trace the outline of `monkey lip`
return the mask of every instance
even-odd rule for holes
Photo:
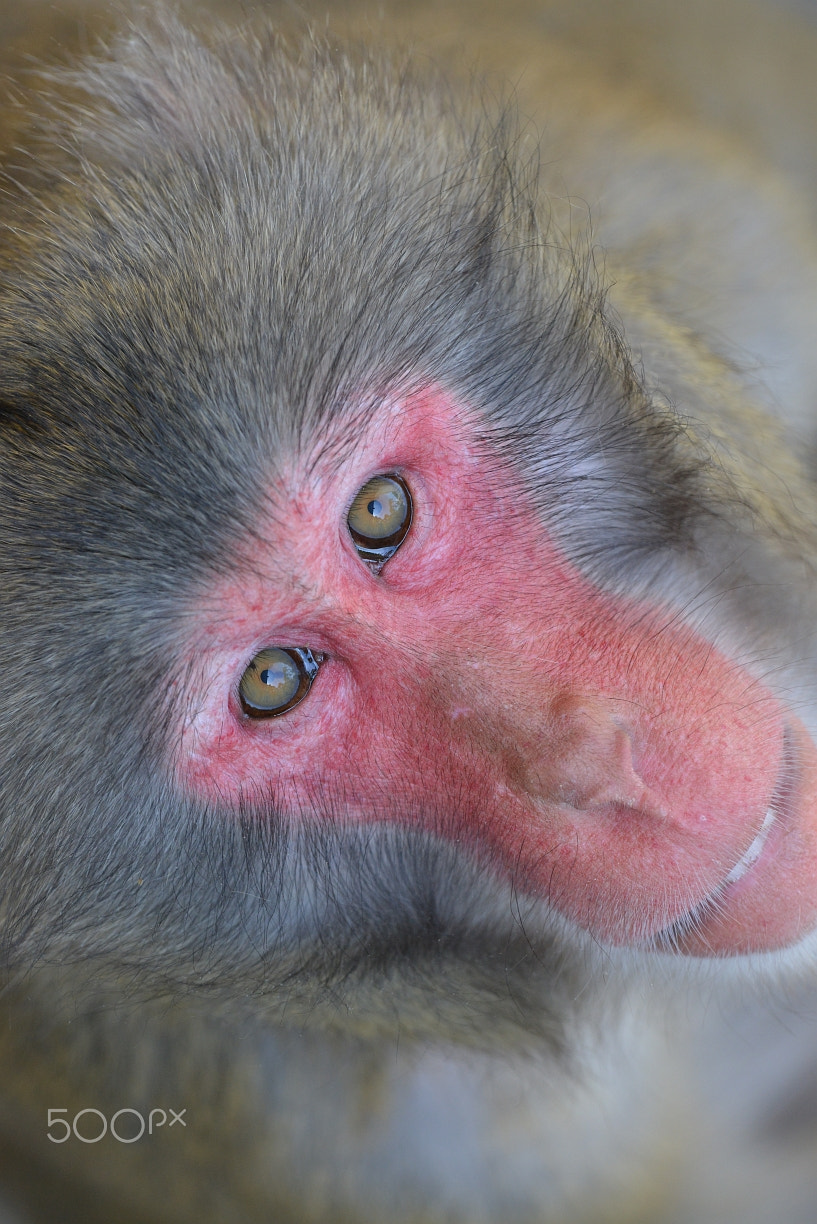
[[[762,824],[760,830],[745,853],[724,879],[723,886],[727,886],[736,882],[742,878],[759,859],[772,828],[778,817],[778,806],[773,802],[768,808]]]
[[[770,855],[780,839],[776,835],[769,843],[772,833],[784,835],[787,815],[791,814],[798,788],[799,776],[797,753],[792,728],[785,726],[783,736],[782,761],[776,784],[760,828],[748,848],[727,874],[716,891],[716,895],[725,894],[757,868],[760,861]]]
[[[752,939],[744,946],[745,930],[735,943],[726,933],[733,909],[741,910],[747,903],[754,909],[751,899],[757,883],[761,893],[765,893],[764,880],[767,866],[774,872],[775,859],[784,856],[787,831],[796,824],[797,797],[800,784],[799,753],[794,730],[788,726],[784,729],[782,762],[777,782],[759,829],[747,849],[710,893],[658,935],[658,946],[663,949],[694,955],[718,955],[764,949],[765,941],[762,936],[757,944]]]

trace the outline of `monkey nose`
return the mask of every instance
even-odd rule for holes
[[[632,734],[607,701],[591,697],[561,694],[551,702],[544,724],[510,766],[513,783],[533,799],[589,812],[613,806],[630,808],[658,819],[666,818],[664,806],[647,785],[634,764]]]

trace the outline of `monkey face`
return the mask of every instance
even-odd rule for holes
[[[651,945],[702,955],[765,950],[795,941],[813,925],[815,848],[809,784],[817,759],[806,730],[759,681],[661,608],[607,594],[593,586],[554,544],[514,468],[499,459],[462,403],[432,387],[405,399],[371,403],[353,446],[334,445],[331,470],[313,455],[288,463],[264,492],[254,544],[239,570],[209,589],[191,615],[188,654],[198,661],[183,699],[176,784],[223,807],[223,820],[251,801],[260,819],[339,826],[389,823],[451,841],[493,873],[563,914],[605,943]],[[386,559],[370,560],[358,529],[366,512],[385,516],[384,537],[401,537]],[[247,705],[246,689],[263,693],[266,676],[272,717]],[[390,494],[395,505],[385,512],[372,493]]]

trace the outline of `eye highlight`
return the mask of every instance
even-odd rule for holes
[[[366,562],[381,564],[388,560],[401,545],[411,526],[413,509],[409,489],[401,478],[393,474],[375,476],[362,487],[354,498],[347,517],[347,525],[359,557]]]
[[[239,685],[239,698],[244,713],[254,719],[265,719],[279,716],[289,711],[307,695],[325,657],[322,653],[299,647],[291,648],[272,647],[260,651],[252,660],[244,672]]]

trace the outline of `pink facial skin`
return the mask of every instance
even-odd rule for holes
[[[215,584],[192,612],[186,685],[175,708],[186,711],[175,770],[183,787],[227,807],[272,796],[290,820],[390,820],[442,832],[606,943],[640,945],[673,927],[672,944],[693,955],[724,955],[786,946],[817,925],[817,751],[804,728],[761,683],[663,610],[611,596],[593,587],[552,543],[513,472],[477,444],[473,418],[439,390],[379,407],[353,445],[320,464],[302,460],[276,479],[262,510],[249,561]],[[368,478],[394,472],[404,477],[413,498],[414,522],[401,548],[377,575],[358,558],[345,523],[350,502]],[[327,656],[307,698],[282,717],[257,722],[243,714],[236,690],[245,668],[258,651],[269,646],[308,647]],[[758,860],[734,884],[725,882],[754,841],[781,786],[786,791]],[[695,923],[683,920],[701,905]]]

